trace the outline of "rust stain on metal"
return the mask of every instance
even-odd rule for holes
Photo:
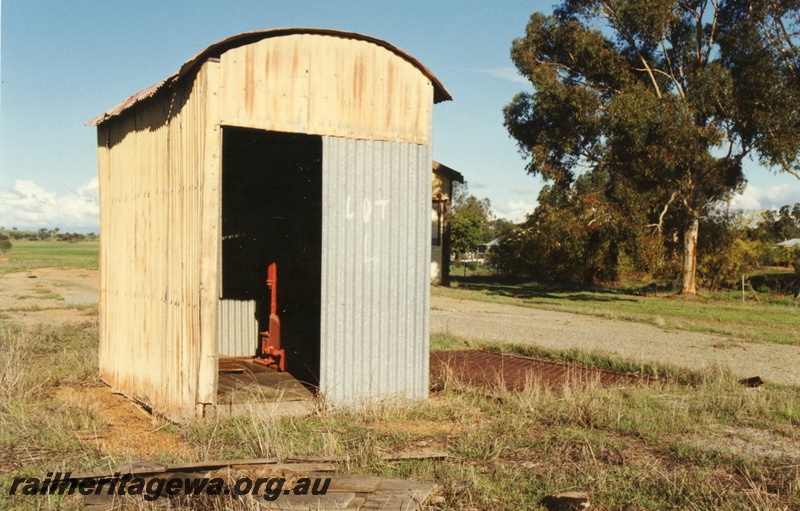
[[[558,388],[567,385],[575,385],[598,384],[603,386],[630,385],[649,382],[648,378],[637,375],[587,367],[569,363],[542,360],[481,350],[467,350],[463,351],[452,351],[432,352],[430,358],[431,378],[447,377],[448,373],[473,385],[492,388],[502,384],[509,390],[521,391],[529,384],[537,384],[551,388]]]
[[[357,109],[361,108],[364,97],[364,77],[365,71],[364,66],[363,57],[359,55],[354,62],[353,79],[353,89],[351,98],[353,102],[352,106]]]
[[[391,103],[393,96],[393,90],[395,78],[395,68],[394,63],[390,61],[387,67],[387,79],[386,85],[387,91],[386,96]],[[391,108],[387,108],[386,119],[386,124],[387,126],[391,125],[392,113],[393,113]]]
[[[410,63],[426,76],[431,81],[434,91],[434,103],[453,100],[450,93],[432,72],[420,62],[409,54],[389,43],[380,39],[353,32],[314,28],[280,28],[242,33],[222,40],[204,49],[181,66],[180,70],[163,81],[153,85],[131,96],[113,108],[89,120],[85,125],[92,126],[98,126],[107,120],[120,114],[135,104],[158,93],[163,89],[170,89],[172,85],[197,68],[205,61],[218,58],[225,52],[231,49],[257,42],[264,39],[296,34],[314,34],[342,38],[347,38],[365,41],[378,45],[392,52]]]
[[[246,58],[245,73],[245,109],[249,112],[253,110],[254,97],[255,87],[253,74],[254,66],[254,46],[248,46],[245,53]]]

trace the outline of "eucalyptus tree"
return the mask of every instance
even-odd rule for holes
[[[528,160],[527,171],[553,182],[553,186],[568,186],[580,172],[601,170],[610,176],[607,193],[644,215],[646,225],[663,234],[666,216],[679,217],[683,251],[682,293],[696,294],[697,239],[700,221],[717,202],[726,200],[745,185],[742,161],[751,157],[773,170],[789,172],[800,179],[800,88],[798,43],[800,39],[799,0],[731,1],[717,0],[564,0],[551,15],[532,14],[524,36],[513,42],[511,54],[516,67],[533,84],[533,92],[520,92],[505,109],[505,125]]]
[[[450,241],[453,252],[458,256],[462,254],[476,250],[479,245],[487,241],[486,233],[495,216],[491,209],[491,204],[488,198],[479,199],[470,193],[467,182],[460,184],[456,183],[453,190],[451,228]]]

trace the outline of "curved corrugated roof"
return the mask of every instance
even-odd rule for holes
[[[85,125],[96,126],[111,118],[119,115],[124,111],[140,101],[153,96],[164,88],[179,80],[207,60],[211,58],[218,58],[225,52],[231,49],[256,42],[267,38],[298,34],[314,34],[361,40],[372,43],[387,49],[412,64],[430,80],[434,88],[434,103],[452,100],[452,96],[432,72],[412,56],[393,45],[383,40],[358,33],[328,29],[310,28],[278,28],[248,32],[235,35],[213,44],[202,51],[181,66],[180,70],[163,81],[153,85],[131,96],[112,109],[88,121]]]

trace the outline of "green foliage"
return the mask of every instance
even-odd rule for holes
[[[454,214],[451,221],[451,246],[454,253],[457,254],[473,251],[481,244],[484,225],[484,221],[478,212],[470,209],[466,209],[456,214]]]
[[[8,236],[0,233],[0,254],[4,254],[12,248],[12,244]]]
[[[698,248],[698,276],[702,285],[712,291],[718,290],[726,284],[735,283],[741,275],[756,265],[757,261],[757,255],[751,246],[743,239],[746,226],[741,213],[727,210],[718,210],[702,220]]]
[[[515,229],[516,225],[515,223],[507,219],[498,217],[490,220],[487,224],[484,230],[484,240],[488,242],[496,239],[505,237]]]
[[[86,240],[87,236],[79,233],[60,233],[55,235],[58,241],[63,241],[67,242],[74,243],[80,242]]]
[[[598,278],[613,279],[617,276],[620,232],[607,213],[607,205],[603,204],[603,194],[596,189],[597,183],[589,182],[588,176],[583,176],[569,189],[545,186],[539,196],[539,205],[522,225],[507,235],[491,255],[490,263],[501,273],[551,280],[560,280],[590,284]]]
[[[456,255],[474,251],[480,245],[490,240],[487,236],[490,235],[490,227],[494,220],[490,202],[488,198],[480,199],[469,193],[467,183],[454,183],[454,188],[452,202],[451,233],[450,241],[452,252]]]
[[[788,247],[762,243],[760,246],[761,249],[758,254],[758,260],[761,265],[766,266],[789,267],[795,259],[800,253],[800,247]]]
[[[713,207],[744,187],[741,161],[752,154],[767,166],[800,175],[800,98],[798,13],[800,5],[796,0],[774,3],[746,2],[624,0],[610,3],[593,0],[564,0],[551,16],[532,14],[525,36],[514,41],[510,54],[519,71],[530,79],[534,92],[520,92],[505,109],[505,125],[529,163],[526,169],[566,190],[584,168],[609,175],[606,198],[614,206],[608,211],[658,228],[667,249],[685,254],[687,268],[694,265],[694,227]],[[684,275],[684,291],[694,292],[694,273]]]
[[[796,203],[792,206],[784,205],[777,210],[762,211],[758,216],[757,220],[750,220],[751,226],[747,228],[744,234],[744,241],[754,251],[756,266],[776,266],[787,267],[791,265],[797,268],[794,262],[800,255],[800,247],[782,246],[777,244],[788,239],[800,238],[800,203]]]
[[[761,212],[759,221],[756,226],[747,234],[751,238],[776,243],[789,239],[800,238],[800,203],[795,203],[793,206],[783,205],[778,211],[768,210]]]

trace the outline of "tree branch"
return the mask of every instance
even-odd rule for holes
[[[673,69],[673,64],[671,59],[670,59],[668,50],[666,46],[666,28],[662,32],[661,44],[664,55],[665,61],[669,70],[669,74],[668,75],[676,86],[680,96],[684,100],[686,99],[684,90],[681,84],[675,76]],[[667,74],[660,70],[658,70],[664,74]]]
[[[664,207],[659,217],[659,222],[656,224],[648,224],[647,227],[656,227],[660,235],[663,234],[663,226],[664,218],[672,202],[678,197],[679,193],[678,191],[674,191],[672,195],[669,200]]]
[[[601,2],[605,10],[612,15],[607,17],[612,24],[633,49],[641,61],[651,80],[658,98],[661,99],[662,95],[661,91],[654,74],[646,60],[637,46],[633,37],[614,22],[616,18],[616,14],[609,4],[606,2]]]
[[[679,5],[685,10],[693,14],[696,19],[700,19],[701,17],[697,11],[684,2],[680,2]]]
[[[716,196],[712,196],[707,199],[705,203],[701,209],[701,211],[708,211],[708,207],[712,204],[717,201],[717,200]],[[707,218],[707,215],[703,214],[702,214],[697,217],[700,219]]]
[[[639,57],[642,63],[645,67],[644,69],[649,75],[656,92],[658,98],[661,99],[662,95],[661,91],[656,79],[653,71],[648,64],[646,60],[639,50],[636,46],[631,39],[629,42]]]
[[[702,17],[704,16],[705,5],[704,3],[698,16],[696,16],[696,48],[698,63],[702,63],[703,61],[702,41],[703,33]]]
[[[771,45],[775,48],[790,70],[793,77],[797,78],[797,66],[791,56],[798,54],[798,48],[792,40],[792,36],[798,36],[798,32],[793,34],[788,31],[783,21],[777,12],[777,8],[772,4],[773,13],[772,14],[772,23],[774,26],[770,27],[770,23],[766,20],[764,22],[764,32]]]
[[[670,79],[675,84],[682,99],[685,99],[684,91],[680,83],[675,79],[674,75],[657,68],[647,69],[649,68],[633,68],[637,71],[643,72],[647,71],[649,73],[657,73],[662,75]],[[661,97],[660,92],[658,97]],[[657,84],[656,86],[657,90],[658,88]]]
[[[796,171],[791,168],[790,166],[786,165],[783,170],[788,173],[800,180],[800,171]]]
[[[711,26],[711,32],[709,36],[704,62],[709,62],[710,55],[715,37],[718,19],[719,11],[719,6],[717,1],[711,0],[711,3],[714,8],[714,15],[713,20]]]
[[[784,171],[795,177],[799,180],[800,180],[800,170],[794,170],[791,165],[785,158],[781,158],[781,166],[783,170]]]

